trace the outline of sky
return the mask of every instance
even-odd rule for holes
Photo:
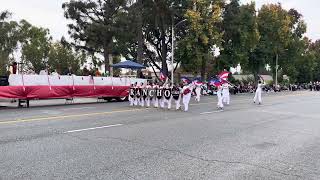
[[[68,21],[64,18],[63,14],[62,3],[69,0],[0,0],[0,11],[7,10],[13,14],[12,17],[13,20],[18,20],[25,19],[31,23],[31,24],[49,29],[51,34],[55,40],[60,40],[63,35],[68,38],[67,27]],[[257,8],[258,9],[264,4],[280,2],[284,8],[288,9],[293,8],[297,9],[303,15],[308,27],[307,36],[314,41],[320,38],[320,15],[319,10],[320,4],[320,0],[255,0]],[[242,3],[247,3],[253,0],[241,0]]]

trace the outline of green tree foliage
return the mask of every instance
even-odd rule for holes
[[[227,66],[236,67],[239,63],[243,69],[251,71],[253,74],[257,75],[260,68],[264,66],[263,58],[261,58],[261,47],[257,48],[260,38],[260,34],[258,30],[257,15],[256,17],[255,3],[248,4],[239,6],[239,0],[233,0],[228,4],[226,5],[223,17],[224,19],[222,28],[224,33],[223,36],[223,44],[219,61],[220,69]]]
[[[274,73],[276,68],[276,61],[277,57],[281,57],[281,56],[287,48],[290,41],[291,35],[291,18],[289,14],[286,10],[282,8],[281,4],[269,4],[267,5],[263,5],[260,10],[258,16],[258,25],[261,38],[260,43],[261,43],[260,48],[263,48],[264,53],[264,57],[266,57],[267,62],[271,67]],[[280,68],[283,67],[283,63],[281,63],[282,58],[279,58],[279,62]]]
[[[316,81],[320,81],[320,75],[319,71],[320,65],[320,43],[319,41],[313,42],[306,38],[303,39],[304,45],[304,51],[300,56],[296,57],[296,58],[292,65],[288,66],[293,69],[291,73],[294,75],[290,75],[290,80],[293,82],[303,83],[307,82]]]
[[[222,19],[221,16],[222,12],[221,3],[220,1],[204,0],[198,0],[193,2],[192,6],[190,6],[185,15],[185,16],[189,23],[189,29],[185,37],[179,43],[179,55],[182,60],[182,66],[185,70],[189,70],[194,73],[198,73],[200,71],[202,78],[206,78],[205,77],[207,66],[210,60],[213,60],[212,55],[212,50],[215,45],[220,45],[222,40],[222,34],[219,29],[219,25]]]
[[[171,57],[172,39],[172,27],[184,19],[184,15],[190,2],[189,1],[167,0],[156,0],[151,1],[144,1],[143,6],[143,14],[144,30],[145,46],[144,44],[146,57],[150,63],[158,69],[162,70],[166,74],[168,74],[168,61]],[[178,42],[184,35],[186,31],[185,24],[181,24],[175,27],[175,41]]]
[[[42,70],[46,68],[48,68],[48,55],[50,50],[51,42],[52,37],[50,36],[49,31],[48,29],[39,28],[34,26],[33,26],[26,21],[22,21],[21,24],[21,30],[22,28],[21,34],[23,34],[22,47],[22,60],[28,69],[32,69],[34,72],[38,73]]]
[[[223,36],[223,41],[221,51],[221,55],[218,60],[219,61],[218,65],[221,66],[216,68],[221,69],[223,69],[223,67],[230,66],[237,66],[237,60],[239,64],[240,60],[240,54],[241,41],[240,36],[241,30],[240,26],[242,22],[239,21],[240,9],[240,5],[239,0],[231,0],[229,4],[226,5],[224,9],[222,26]]]
[[[291,22],[290,20],[291,37],[288,44],[287,49],[280,55],[281,59],[280,63],[279,64],[283,67],[282,69],[283,73],[289,76],[291,82],[295,82],[297,79],[298,75],[296,67],[296,63],[297,61],[301,61],[301,59],[304,59],[303,55],[305,55],[306,51],[307,50],[310,43],[308,39],[303,37],[303,36],[306,32],[306,25],[302,18],[302,16],[299,12],[294,9],[290,9],[288,12]]]
[[[123,28],[119,25],[121,25],[121,17],[123,17],[123,14],[127,13],[127,5],[129,4],[127,0],[91,0],[87,1],[83,0],[74,0],[76,1],[65,2],[62,6],[65,11],[65,17],[74,22],[69,24],[69,33],[74,40],[73,44],[76,48],[85,50],[91,53],[102,53],[104,57],[105,70],[110,70],[110,66],[109,61],[112,57],[114,49],[114,43],[116,42],[119,35],[123,35]]]
[[[316,81],[320,81],[320,40],[318,40],[316,41],[309,46],[309,49],[314,58],[314,63],[315,63],[313,75],[313,80]]]
[[[84,63],[86,56],[84,53],[78,52],[77,53],[72,50],[71,47],[65,46],[59,42],[58,42],[51,44],[50,50],[48,56],[48,65],[50,69],[48,69],[52,72],[55,71],[60,74],[63,74],[70,66],[75,74],[80,74],[80,66]]]
[[[7,68],[9,66],[10,62],[10,56],[17,48],[20,36],[19,33],[19,27],[17,22],[15,21],[10,21],[8,20],[11,14],[9,12],[5,11],[4,12],[0,12],[0,75],[2,75],[6,74]]]

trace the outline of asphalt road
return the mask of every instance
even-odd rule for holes
[[[4,108],[0,109],[0,179],[26,180],[31,179],[104,179],[148,179],[152,180],[161,179],[277,179],[285,180],[300,179],[320,179],[320,114],[319,110],[320,96],[317,92],[296,92],[287,93],[263,95],[264,103],[260,106],[253,104],[251,95],[232,96],[231,103],[223,112],[216,111],[216,97],[204,97],[200,103],[193,102],[189,112],[171,111],[158,109],[130,108],[126,102],[120,103],[89,103],[73,105],[54,105],[48,106],[34,102],[31,109]]]

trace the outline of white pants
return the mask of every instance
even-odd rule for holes
[[[196,98],[195,98],[197,102],[200,102],[201,92],[201,88],[196,88],[195,93],[196,91]]]
[[[159,98],[159,102],[160,108],[164,108],[165,102],[164,104],[165,98],[163,96],[160,100]]]
[[[222,93],[223,97],[222,95],[223,103],[226,103],[228,106],[230,103],[230,95],[229,90],[223,90]]]
[[[149,97],[148,96],[145,100],[147,108],[148,107],[150,107],[151,98]]]
[[[135,107],[136,106],[140,105],[140,98],[135,97],[134,102]]]
[[[153,100],[153,104],[155,108],[158,108],[159,106],[159,99],[156,97],[154,97]]]
[[[223,100],[221,92],[217,92],[218,103],[217,104],[218,108],[223,108],[224,107],[223,102],[222,98]]]
[[[172,97],[169,98],[171,99],[168,99],[164,98],[163,100],[164,108],[167,104],[167,108],[170,109],[171,109],[172,103]]]
[[[145,106],[145,100],[142,96],[140,99],[140,106],[143,107]]]
[[[255,93],[254,100],[253,98],[254,102],[256,102],[258,98],[258,102],[261,103],[262,101],[262,96],[261,98],[262,90],[261,89],[257,89]]]
[[[180,101],[181,103],[181,96],[179,96],[179,97],[176,101],[175,99],[176,110],[179,110],[181,106]]]
[[[130,96],[129,97],[130,106],[134,106],[134,103],[135,99]]]
[[[183,95],[183,102],[185,109],[183,110],[188,111],[189,104],[191,97],[191,93],[186,94],[188,95]]]

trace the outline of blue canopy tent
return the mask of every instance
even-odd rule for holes
[[[146,67],[142,65],[132,61],[128,60],[121,62],[116,64],[110,65],[115,68],[119,68],[134,69],[143,69]]]

